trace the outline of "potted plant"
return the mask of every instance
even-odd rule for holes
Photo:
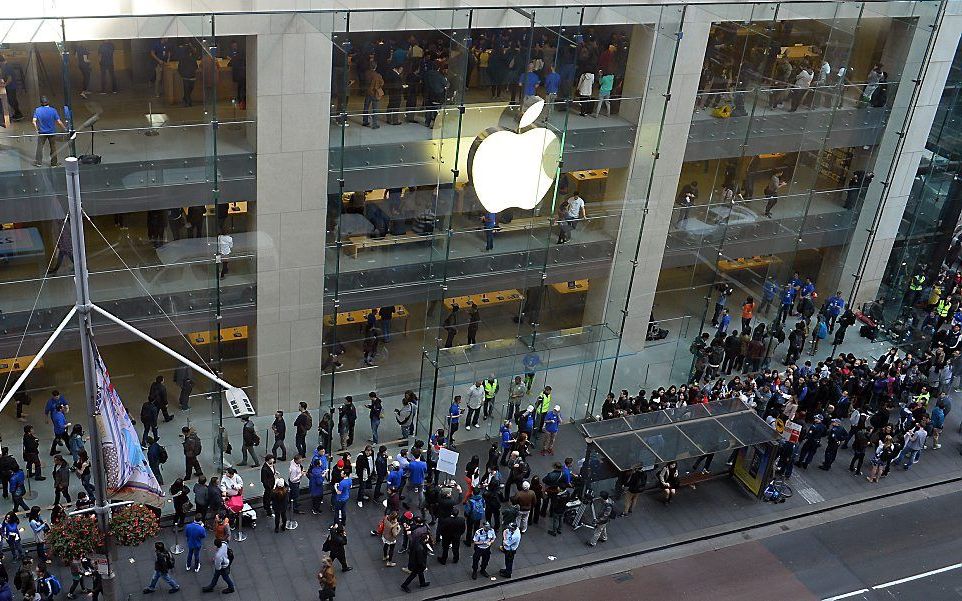
[[[96,517],[92,514],[67,517],[58,524],[52,526],[48,536],[48,542],[54,555],[66,561],[83,558],[92,555],[103,543],[103,535],[98,527]]]
[[[158,518],[154,511],[142,504],[133,504],[120,509],[113,514],[110,525],[110,534],[113,541],[122,546],[136,546],[155,536],[159,530],[159,523]]]

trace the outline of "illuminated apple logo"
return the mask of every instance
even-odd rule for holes
[[[550,146],[558,145],[558,137],[550,130],[543,127],[532,127],[521,133],[516,133],[504,127],[499,126],[486,129],[473,143],[468,156],[468,174],[479,200],[487,211],[496,213],[513,206],[528,211],[539,204],[553,184],[557,165],[557,149],[548,152]],[[539,99],[525,110],[519,122],[518,132],[534,123],[544,109],[544,100]]]

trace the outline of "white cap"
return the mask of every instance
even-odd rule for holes
[[[560,412],[561,408],[560,409],[560,405],[556,405],[555,404],[554,409],[556,412]]]

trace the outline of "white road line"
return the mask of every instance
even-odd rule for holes
[[[962,568],[962,563],[958,563],[952,565],[922,573],[892,581],[872,586],[872,589],[864,588],[858,590],[824,599],[821,601],[838,601],[865,593],[871,590],[878,590],[921,579],[938,574]]]
[[[928,577],[937,574],[957,569],[962,567],[962,563],[958,563],[949,566],[919,574],[893,581],[873,586],[873,589],[882,589],[908,582]]]
[[[855,596],[856,595],[862,594],[870,591],[870,589],[864,588],[863,589],[824,599],[821,601],[837,601]]]
[[[825,498],[800,474],[800,470],[796,470],[792,476],[791,481],[797,493],[810,504],[813,504],[825,501]]]

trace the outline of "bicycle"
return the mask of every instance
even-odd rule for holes
[[[773,503],[782,503],[793,496],[793,490],[783,479],[775,478],[768,484],[763,493],[763,497],[765,501],[769,501]]]

